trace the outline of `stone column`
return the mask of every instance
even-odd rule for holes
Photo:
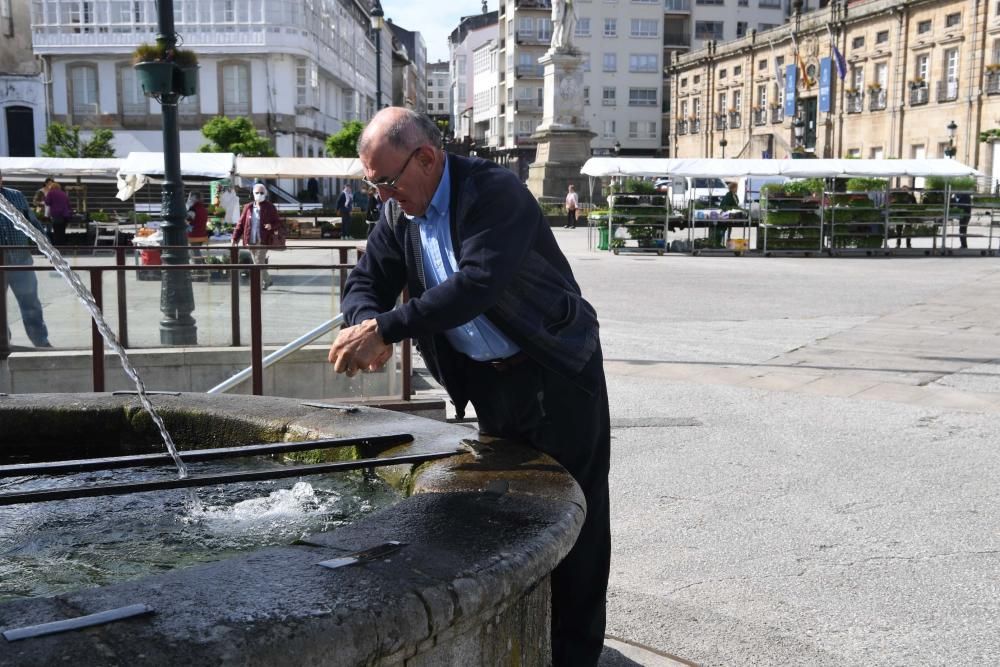
[[[578,50],[568,49],[550,49],[539,61],[544,67],[543,120],[533,137],[537,142],[536,157],[529,169],[528,188],[537,197],[564,197],[569,184],[577,185],[577,190],[582,193],[580,169],[590,156],[590,141],[595,135],[590,129],[584,116],[582,58]]]

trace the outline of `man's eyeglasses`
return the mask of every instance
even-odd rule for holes
[[[371,180],[364,178],[361,179],[365,184],[371,187],[389,190],[397,190],[396,185],[403,175],[408,165],[414,156],[419,152],[422,147],[417,147],[409,156],[395,177],[389,178],[382,178]]]

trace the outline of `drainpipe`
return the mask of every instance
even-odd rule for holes
[[[986,35],[987,31],[984,18],[978,45],[971,40],[969,93],[967,104],[967,112],[965,146],[965,162],[973,166],[978,168],[980,159],[980,144],[978,140],[981,130],[983,98],[982,88],[979,84],[983,79],[983,71],[985,63]],[[976,36],[980,20],[980,8],[987,6],[980,0],[975,0],[975,5],[971,35]],[[976,54],[977,45],[979,49],[979,58]]]
[[[897,133],[897,158],[904,158],[904,122],[906,98],[908,91],[905,77],[908,66],[907,58],[908,50],[908,30],[909,14],[907,5],[901,5],[894,8],[898,20],[896,41],[898,57],[896,63],[896,70],[895,74],[896,82],[895,88],[898,92],[899,98],[898,104],[894,105],[892,111],[892,131]]]
[[[743,107],[751,110],[745,130],[746,140],[744,146],[752,146],[754,122],[752,109],[753,105],[754,81],[755,50],[757,33],[756,29],[751,29],[750,34],[750,44],[748,56],[749,60],[747,65],[743,96]],[[743,110],[741,108],[741,118],[743,114]]]
[[[715,48],[716,44],[714,39],[707,43],[708,53],[706,79],[706,102],[705,109],[708,122],[706,124],[706,131],[702,134],[703,138],[703,145],[702,154],[710,156],[714,155],[713,149],[714,143],[714,114],[712,110],[714,108],[715,88],[714,76]]]

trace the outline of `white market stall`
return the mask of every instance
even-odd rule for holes
[[[363,170],[360,161],[356,158],[258,157],[240,157],[235,159],[235,175],[244,178],[337,178],[362,178]]]
[[[975,169],[951,159],[745,159],[596,157],[588,160],[581,169],[581,173],[590,177],[591,193],[594,178],[653,177],[734,179],[748,177],[800,179],[866,178],[933,177],[953,178],[960,177],[982,178],[983,174]],[[947,222],[948,208],[945,202],[943,224]],[[950,190],[946,188],[946,203],[950,198]],[[825,200],[820,207],[821,213],[826,207]],[[613,233],[609,218],[609,236]],[[946,236],[942,233],[942,248]],[[886,229],[889,221],[886,213]],[[990,244],[993,238],[990,230]]]
[[[131,197],[154,177],[164,177],[164,158],[162,152],[131,152],[123,161],[117,172],[118,188],[117,198],[124,201]],[[180,169],[182,178],[197,178],[218,180],[232,178],[236,157],[233,153],[180,153]]]
[[[60,158],[38,157],[0,157],[0,171],[7,180],[53,177],[57,179],[94,177],[105,178],[115,178],[123,160],[118,158]]]

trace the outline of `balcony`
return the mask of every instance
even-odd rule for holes
[[[686,48],[690,47],[691,41],[691,35],[689,31],[669,30],[664,31],[664,39],[663,43],[664,47],[669,47],[673,48],[682,47]]]
[[[664,13],[690,13],[691,9],[691,0],[665,0],[664,9]]]
[[[885,110],[887,106],[887,91],[881,88],[876,89],[869,89],[869,110],[874,111]]]
[[[915,106],[927,104],[929,100],[929,88],[926,83],[916,84],[911,83],[910,90],[909,102],[911,106]]]
[[[779,106],[775,107],[772,107],[770,116],[771,118],[771,123],[774,124],[782,123],[784,119],[784,112],[783,107]]]
[[[518,78],[542,78],[544,75],[544,67],[541,65],[517,65],[515,69],[515,76]]]
[[[701,131],[701,119],[695,119],[690,121],[690,125],[689,126],[691,134],[695,134]]]
[[[535,99],[519,99],[515,101],[515,113],[539,113],[542,111],[543,107],[542,103]]]
[[[686,135],[688,132],[688,122],[682,120],[677,122],[677,135]]]
[[[550,37],[544,36],[532,31],[516,31],[516,41],[518,44],[531,45],[546,45],[550,43]]]
[[[723,131],[727,129],[727,120],[725,114],[715,114],[715,130],[719,131]]]
[[[520,9],[534,9],[551,10],[551,0],[514,0],[514,6]]]
[[[845,95],[846,101],[846,112],[850,114],[857,113],[861,113],[863,109],[863,98],[864,94],[860,92],[850,92]]]
[[[985,91],[986,95],[993,95],[1000,94],[1000,70],[988,70],[986,74]]]
[[[959,83],[957,79],[942,81],[937,84],[937,102],[943,102],[954,101],[958,99]]]
[[[737,129],[741,127],[741,113],[738,111],[731,111],[728,115],[728,125],[730,129]]]
[[[754,126],[762,126],[766,124],[767,118],[767,111],[764,109],[756,109],[752,111],[752,121]]]

